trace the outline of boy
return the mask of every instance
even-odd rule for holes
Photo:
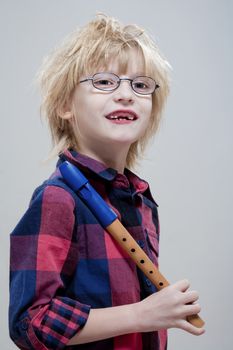
[[[88,208],[64,182],[58,168],[50,178],[34,191],[29,208],[11,235],[10,334],[15,343],[22,349],[129,349],[164,350],[167,346],[167,329],[173,327],[180,328],[198,336],[204,332],[188,323],[185,317],[200,312],[200,307],[196,302],[199,295],[194,291],[188,291],[189,283],[185,279],[158,292],[99,224]],[[120,220],[157,266],[158,262],[159,223],[156,203],[152,197],[148,183],[141,179],[130,170],[144,151],[147,143],[158,128],[162,110],[169,92],[168,77],[169,65],[159,52],[156,46],[143,30],[134,25],[124,27],[114,19],[100,15],[80,31],[74,33],[44,61],[39,77],[43,94],[42,108],[48,119],[54,143],[54,152],[60,155],[58,165],[66,159],[81,169],[93,186],[118,215]]]

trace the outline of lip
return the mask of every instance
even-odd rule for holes
[[[130,110],[122,109],[124,110],[116,110],[111,112],[104,117],[113,122],[122,123],[127,123],[132,122],[138,119],[139,117],[134,111]],[[134,117],[134,119],[132,120],[128,120],[124,119],[120,120],[115,119],[112,120],[108,117],[113,116],[129,116],[129,115]]]

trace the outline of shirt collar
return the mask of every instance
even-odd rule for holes
[[[67,149],[59,156],[62,161],[66,160],[79,167],[85,171],[88,170],[102,178],[109,181],[113,180],[117,175],[118,174],[117,170],[113,169],[114,168],[109,168],[104,164],[90,157],[77,152],[73,150],[69,150]]]
[[[112,181],[116,184],[120,184],[124,187],[130,187],[134,189],[134,193],[145,193],[145,195],[154,201],[149,188],[149,184],[144,180],[127,168],[124,169],[124,174],[117,173],[117,170],[106,166],[105,164],[90,157],[77,152],[73,150],[69,150],[67,149],[60,155],[60,159],[58,165],[62,162],[66,160],[70,161],[73,164],[79,167],[85,172],[90,172],[94,173],[99,177],[107,181]]]

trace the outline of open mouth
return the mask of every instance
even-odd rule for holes
[[[129,120],[133,121],[131,120],[136,120],[137,118],[133,116],[117,116],[109,115],[111,116],[107,116],[106,118],[112,120]]]
[[[122,120],[133,121],[137,119],[138,119],[138,117],[135,112],[129,111],[114,111],[106,116],[107,119],[112,120]]]

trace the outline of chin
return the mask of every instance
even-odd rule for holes
[[[135,142],[140,138],[132,138],[128,139],[130,138],[125,139],[121,138],[122,139],[118,139],[112,140],[113,142],[118,144],[119,145],[132,146],[130,145]]]

